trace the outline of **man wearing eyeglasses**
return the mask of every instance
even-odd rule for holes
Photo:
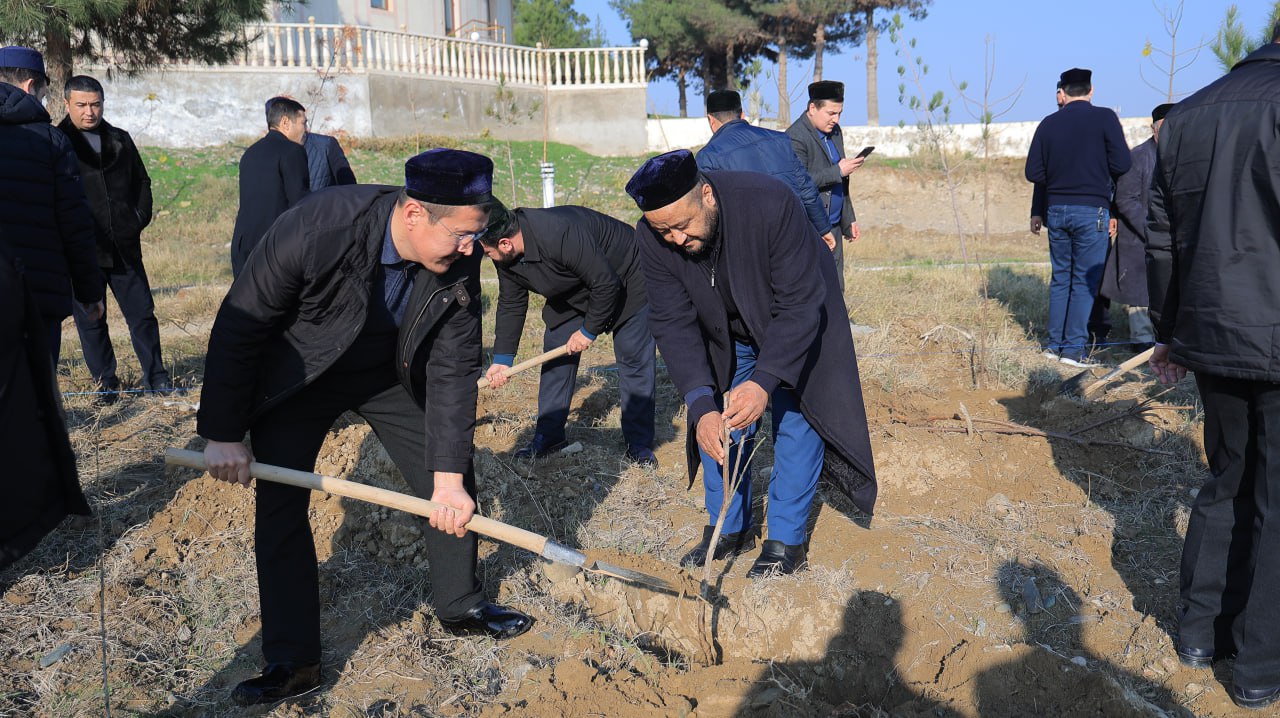
[[[204,454],[214,478],[247,486],[251,460],[310,472],[330,426],[348,409],[366,419],[414,493],[445,505],[429,518],[433,530],[424,530],[435,614],[449,632],[507,638],[522,634],[533,622],[527,614],[486,601],[477,575],[476,537],[464,528],[475,511],[475,482],[472,460],[478,380],[482,366],[478,237],[485,229],[491,204],[492,163],[486,156],[436,148],[408,160],[404,188],[375,185],[341,186],[307,198],[279,218],[246,261],[218,312],[211,334],[197,429],[209,442]],[[320,606],[316,555],[307,516],[309,491],[262,480],[255,485],[255,537],[265,669],[261,676],[239,683],[231,697],[241,705],[273,702],[311,691],[321,684]],[[247,432],[252,440],[252,452],[241,442]]]

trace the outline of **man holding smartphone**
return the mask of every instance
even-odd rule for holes
[[[839,123],[843,108],[844,90],[843,83],[832,81],[820,81],[808,85],[809,101],[805,112],[786,131],[792,142],[794,151],[811,176],[818,189],[834,235],[844,237],[846,241],[856,241],[860,234],[855,213],[849,199],[849,175],[863,165],[866,154],[846,159],[843,135]],[[844,289],[843,244],[837,241],[834,250],[840,289]]]

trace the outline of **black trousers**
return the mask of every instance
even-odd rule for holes
[[[140,362],[144,384],[149,388],[168,384],[170,379],[162,359],[159,330],[149,283],[141,261],[126,260],[117,254],[114,268],[102,270],[106,284],[114,295],[128,326],[133,347]],[[99,385],[105,388],[118,388],[117,364],[105,313],[99,320],[89,320],[79,302],[73,302],[73,315],[78,331],[87,367]]]
[[[1214,647],[1219,654],[1238,649],[1233,681],[1245,689],[1269,688],[1280,684],[1280,514],[1280,395],[1280,384],[1227,378],[1197,372],[1196,377],[1205,410],[1204,440],[1211,475],[1194,500],[1182,556],[1181,573],[1182,612],[1179,638],[1185,646]]]
[[[372,371],[329,371],[301,392],[255,420],[250,432],[255,457],[258,461],[311,472],[328,430],[343,411],[352,410],[361,415],[370,425],[416,495],[429,499],[433,491],[433,474],[425,469],[425,415],[398,381],[393,366],[389,363]],[[310,490],[259,480],[256,484],[255,551],[259,586],[264,659],[269,663],[315,663],[320,661],[320,613],[317,559],[308,514]],[[471,531],[462,539],[431,528],[424,517],[422,525],[427,552],[434,610],[441,619],[459,618],[484,598],[477,576],[477,538]],[[469,494],[476,496],[474,471],[468,471],[464,481]]]
[[[648,306],[613,329],[614,354],[618,369],[621,404],[621,429],[628,447],[653,448],[655,436],[655,390],[656,374],[655,341],[648,328]],[[541,369],[538,402],[538,416],[535,431],[555,442],[565,438],[565,426],[570,410],[581,354],[570,354],[545,363]],[[544,332],[544,352],[564,345],[572,335],[583,326],[583,317],[576,317]]]

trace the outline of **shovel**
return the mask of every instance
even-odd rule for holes
[[[536,356],[507,368],[501,372],[504,376],[509,377],[524,371],[565,355],[569,353],[568,346],[565,345]],[[489,379],[481,377],[477,382],[478,388],[487,388],[489,385]]]
[[[1114,369],[1095,381],[1086,385],[1087,381],[1092,378],[1092,372],[1087,370],[1063,382],[1058,391],[1059,395],[1070,396],[1079,396],[1089,400],[1106,386],[1117,379],[1125,373],[1140,366],[1148,361],[1154,352],[1154,346],[1125,361]]]
[[[548,560],[573,566],[591,572],[671,592],[676,588],[661,578],[591,559],[585,554],[537,534],[475,514],[466,526],[468,530],[530,551]],[[255,462],[250,464],[250,474],[256,478],[361,500],[425,517],[444,505],[429,500],[341,479]],[[165,463],[208,471],[203,453],[169,447],[165,454]]]

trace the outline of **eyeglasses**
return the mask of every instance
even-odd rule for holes
[[[466,233],[457,232],[444,222],[443,218],[437,216],[429,212],[437,220],[435,221],[446,229],[446,230],[455,241],[456,245],[460,248],[465,245],[469,244],[478,240],[486,234],[488,228],[487,227],[476,232]]]

